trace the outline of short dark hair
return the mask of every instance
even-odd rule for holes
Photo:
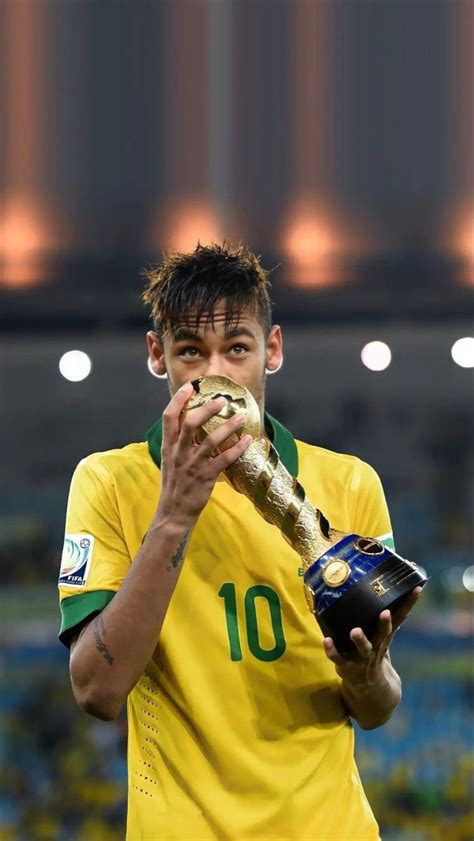
[[[145,304],[150,308],[155,330],[160,338],[168,327],[172,329],[192,314],[192,320],[198,324],[203,318],[213,325],[214,311],[219,301],[226,301],[226,326],[236,322],[243,308],[253,307],[266,335],[271,328],[271,303],[269,294],[270,284],[268,273],[262,266],[258,257],[242,245],[234,246],[225,242],[221,244],[198,245],[192,253],[169,252],[165,255],[161,264],[144,272],[147,284],[142,296]]]

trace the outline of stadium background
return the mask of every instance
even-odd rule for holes
[[[473,261],[472,122],[472,1],[468,0],[175,0],[2,0],[0,4],[0,423],[0,840],[5,841],[110,841],[123,838],[126,724],[103,724],[82,714],[74,704],[68,684],[67,656],[57,642],[57,601],[55,589],[68,484],[74,465],[85,454],[139,440],[166,404],[166,386],[149,376],[146,365],[140,271],[168,247],[189,248],[200,240],[242,240],[259,252],[272,272],[276,319],[285,327],[285,366],[268,386],[268,407],[300,438],[368,459],[383,477],[399,551],[425,566],[431,579],[422,601],[395,640],[392,656],[406,684],[402,705],[386,728],[357,735],[359,766],[386,841],[473,841],[472,609],[474,583],[471,521],[473,508],[472,359],[456,365],[450,352],[455,341],[471,333]],[[77,383],[60,376],[58,360],[73,348],[89,354],[91,374]],[[389,344],[393,361],[384,371],[373,371],[361,364],[361,348],[374,339]]]

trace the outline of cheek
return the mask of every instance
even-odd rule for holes
[[[196,360],[196,363],[191,364],[182,362],[181,360],[174,360],[167,366],[168,380],[173,394],[184,384],[205,374],[205,370],[201,368],[199,363],[203,360]]]
[[[251,376],[244,378],[240,378],[241,384],[246,386],[260,405],[263,398],[265,387],[265,369],[262,362],[262,365],[257,366],[252,372]]]

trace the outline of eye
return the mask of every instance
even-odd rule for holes
[[[235,355],[242,355],[249,351],[249,350],[248,346],[239,343],[232,346],[230,350]]]
[[[198,356],[200,352],[199,349],[193,346],[187,346],[179,350],[179,355],[186,358],[194,358]]]

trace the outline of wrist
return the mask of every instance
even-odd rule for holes
[[[366,673],[357,677],[343,677],[341,685],[341,691],[344,699],[350,708],[362,704],[373,704],[392,709],[401,701],[401,679],[389,661],[381,665],[380,669]]]
[[[342,679],[341,687],[347,697],[354,698],[361,698],[377,694],[384,694],[387,690],[389,683],[386,675],[382,673],[374,674],[366,674],[348,677],[344,676]]]
[[[146,536],[151,538],[154,534],[159,535],[161,541],[165,537],[172,539],[182,537],[186,534],[190,534],[196,523],[198,517],[191,517],[178,512],[171,513],[159,508],[156,513],[151,523]]]

